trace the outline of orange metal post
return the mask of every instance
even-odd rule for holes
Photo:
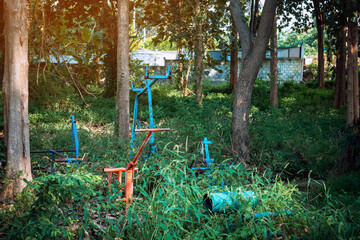
[[[127,202],[126,207],[126,209],[128,209],[129,203],[133,201],[133,196],[132,198],[133,193],[134,183],[133,184],[134,176],[134,172],[138,169],[136,168],[137,162],[137,160],[141,154],[141,153],[149,140],[154,131],[168,131],[171,129],[167,128],[157,128],[155,129],[137,129],[134,131],[139,132],[148,132],[143,142],[133,160],[129,162],[129,163],[126,168],[116,168],[110,167],[108,168],[104,168],[103,172],[108,172],[108,177],[109,191],[111,194],[111,174],[113,173],[118,174],[118,182],[122,183],[121,182],[122,172],[125,172],[125,187],[124,198],[123,198],[119,200]]]

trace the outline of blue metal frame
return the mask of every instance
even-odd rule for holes
[[[154,124],[153,112],[152,97],[151,88],[158,80],[163,79],[171,79],[172,71],[172,66],[169,66],[167,75],[163,76],[158,75],[152,76],[150,76],[149,71],[150,73],[150,69],[148,66],[146,67],[144,83],[145,81],[145,87],[143,88],[136,88],[134,85],[133,80],[131,80],[131,85],[133,93],[134,92],[138,92],[138,93],[135,98],[134,107],[133,120],[131,138],[131,155],[133,154],[134,142],[136,138],[136,136],[135,129],[140,128],[136,123],[137,119],[139,100],[140,96],[146,92],[147,90],[148,96],[149,118],[149,129],[156,128],[158,127]],[[151,154],[155,152],[155,145],[154,147],[155,138],[154,134],[152,134],[149,142],[150,150],[148,155],[150,156]]]
[[[79,158],[79,143],[77,129],[76,123],[74,115],[72,115],[72,120],[71,133],[72,137],[71,135],[72,145],[72,149],[74,149],[74,141],[75,143],[75,152],[76,158]]]
[[[55,154],[58,153],[75,153],[75,158],[79,158],[79,141],[78,136],[76,123],[74,115],[72,115],[71,135],[71,150],[56,150],[50,149],[47,151],[34,151],[30,153],[33,154],[50,154],[51,156],[52,161],[51,162],[51,171],[52,175],[54,172]],[[66,158],[66,162],[68,163],[75,162],[78,164],[79,161],[80,160],[69,157],[71,158]]]
[[[212,144],[212,142],[207,140],[206,136],[202,142],[204,149],[203,158],[203,162],[205,162],[207,166],[208,167],[198,168],[190,168],[195,171],[203,170],[203,171],[207,170],[211,170],[210,162],[211,163],[215,162],[213,161],[215,160],[210,158],[209,149],[208,145],[211,144]]]

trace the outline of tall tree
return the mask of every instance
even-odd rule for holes
[[[129,109],[129,0],[118,0],[118,10],[117,27],[118,31],[117,42],[117,84],[116,107],[116,121],[115,134],[124,138],[129,137],[129,120],[130,116]]]
[[[334,100],[333,104],[334,108],[338,108],[341,106],[345,106],[346,98],[346,73],[345,69],[346,63],[346,41],[347,27],[346,10],[345,1],[329,0],[325,1],[327,11],[325,13],[326,23],[327,27],[325,29],[327,37],[327,41],[324,42],[326,46],[325,49],[327,50],[326,55],[330,63],[335,55],[336,59],[335,74],[336,83]]]
[[[6,176],[10,181],[4,190],[3,197],[9,200],[13,200],[16,193],[21,192],[26,185],[24,179],[32,181],[30,156],[29,133],[28,102],[28,49],[27,4],[27,0],[4,0],[4,6],[5,60],[3,86],[4,112],[4,134],[5,138],[7,167]]]
[[[351,0],[346,0],[347,10],[348,14],[348,63],[347,68],[348,76],[347,99],[347,124],[350,126],[354,126],[355,123],[359,121],[359,92],[358,69],[358,44],[359,40],[358,31],[358,19],[359,13],[357,10],[356,2]]]
[[[252,41],[249,27],[246,21],[241,2],[238,0],[230,0],[230,9],[235,25],[240,37],[242,50],[242,55],[241,68],[235,92],[232,117],[232,123],[231,127],[232,133],[233,150],[237,154],[244,160],[248,161],[250,156],[249,116],[253,87],[265,55],[271,33],[277,2],[277,0],[265,0],[258,31],[255,41],[252,44]]]
[[[187,95],[186,94],[187,83],[186,85],[184,81],[184,76],[183,72],[184,68],[183,47],[183,41],[182,37],[179,37],[178,40],[178,50],[179,62],[178,66],[179,70],[180,88],[183,92],[183,96]],[[182,0],[180,0],[178,1],[178,5],[179,15],[178,13],[179,18],[178,21],[182,22]],[[182,24],[179,24],[178,29],[179,27],[179,32],[182,32],[183,26]]]
[[[195,69],[196,89],[196,101],[198,104],[202,104],[202,71],[203,51],[202,28],[202,18],[201,11],[200,0],[195,0],[195,10],[196,28],[196,32],[195,57]]]
[[[324,0],[313,0],[315,17],[316,19],[316,25],[317,31],[318,37],[317,35],[318,43],[318,86],[322,88],[323,87],[325,86],[324,67],[324,60],[325,62],[324,55],[324,36],[325,18],[325,14],[326,10],[325,7]]]
[[[0,52],[3,53],[4,53],[4,49],[5,45],[4,40],[4,16],[4,7],[3,9],[4,4],[4,0],[0,0],[0,7],[1,5],[0,12]],[[4,54],[1,54],[0,57],[0,81],[2,81],[4,68]]]
[[[278,86],[277,65],[277,53],[278,55],[277,46],[277,20],[275,15],[274,20],[270,41],[270,49],[271,53],[270,66],[270,83],[271,87],[270,92],[270,105],[277,108],[278,106]]]
[[[238,38],[237,36],[238,34],[234,25],[234,21],[232,19],[232,23],[231,50],[231,54],[230,73],[230,90],[233,91],[235,90],[238,74]]]
[[[345,69],[346,61],[346,42],[345,38],[347,30],[348,29],[344,26],[340,26],[339,31],[337,44],[336,63],[336,84],[335,91],[334,104],[334,108],[338,108],[342,106],[345,106],[346,98],[346,73]]]

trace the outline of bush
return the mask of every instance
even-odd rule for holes
[[[63,175],[59,174],[36,178],[24,191],[27,195],[20,196],[14,210],[26,209],[21,215],[11,213],[9,214],[2,214],[2,222],[3,230],[6,229],[7,237],[13,239],[37,239],[60,238],[60,239],[71,238],[75,235],[82,235],[83,230],[87,228],[88,220],[88,214],[91,198],[99,196],[99,192],[94,189],[98,188],[100,177],[90,174],[82,174],[76,173]],[[80,218],[79,213],[84,214],[84,216]]]

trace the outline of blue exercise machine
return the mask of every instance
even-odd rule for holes
[[[211,170],[211,168],[210,164],[214,162],[214,161],[215,160],[210,158],[209,149],[209,144],[212,144],[212,142],[207,140],[206,136],[204,139],[205,140],[201,142],[202,144],[201,154],[203,155],[203,162],[206,163],[206,167],[194,168],[190,168],[194,171],[202,171]]]
[[[65,162],[70,163],[74,162],[78,163],[84,159],[80,158],[79,157],[79,143],[77,130],[76,123],[74,115],[72,115],[71,134],[71,150],[56,150],[50,149],[47,151],[34,151],[30,153],[33,154],[50,154],[51,156],[51,172],[53,175],[54,171],[54,163],[57,162]],[[67,157],[62,153],[70,153],[75,157]],[[61,158],[55,158],[55,156],[59,156]]]
[[[150,69],[147,65],[144,80],[145,84],[145,88],[136,88],[134,85],[133,80],[131,80],[131,84],[132,90],[133,92],[137,92],[137,94],[135,98],[134,109],[132,129],[131,138],[131,155],[133,154],[134,142],[136,138],[136,132],[135,130],[140,128],[140,124],[137,124],[137,119],[139,100],[140,96],[146,92],[148,93],[149,120],[149,124],[148,128],[151,129],[156,128],[158,127],[154,125],[153,112],[152,100],[151,87],[153,85],[159,80],[164,79],[171,79],[172,72],[172,68],[173,67],[169,66],[167,75],[163,76],[158,75],[152,76],[150,74]],[[155,139],[154,134],[153,134],[150,139],[149,143],[150,149],[148,156],[155,152]]]

